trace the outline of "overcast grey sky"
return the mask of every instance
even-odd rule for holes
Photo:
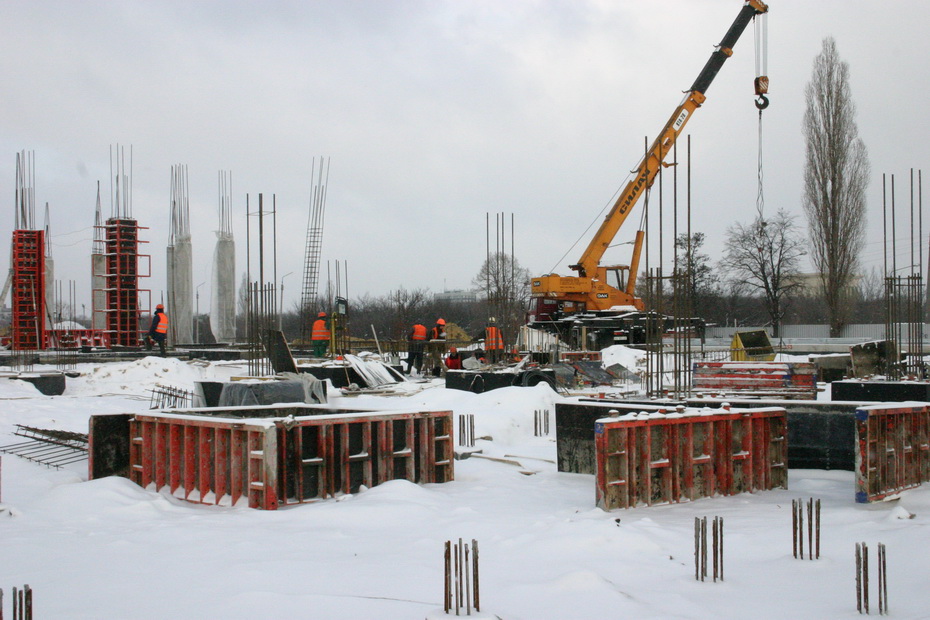
[[[323,260],[347,261],[350,296],[385,293],[396,288],[467,289],[485,256],[485,213],[514,214],[516,258],[534,273],[567,272],[591,234],[587,229],[638,161],[645,136],[655,137],[741,8],[740,0],[389,1],[249,2],[1,1],[0,13],[0,238],[8,239],[13,226],[15,153],[34,150],[38,220],[49,201],[57,278],[76,281],[80,303],[90,303],[89,258],[97,181],[103,184],[105,216],[109,210],[109,147],[117,143],[133,147],[134,215],[147,230],[154,275],[146,285],[157,299],[164,286],[171,164],[189,165],[195,287],[202,282],[200,310],[209,308],[209,272],[215,237],[218,170],[232,170],[238,272],[245,264],[245,197],[276,194],[278,213],[278,279],[285,274],[286,306],[299,296],[314,156],[331,157]],[[771,0],[769,23],[770,108],[764,114],[765,205],[768,213],[783,207],[803,219],[801,210],[804,90],[823,38],[832,35],[850,68],[859,128],[872,162],[866,264],[882,263],[881,173],[897,174],[899,210],[907,204],[906,175],[928,164],[928,3],[854,0]],[[756,200],[757,112],[753,104],[753,27],[748,28],[686,129],[692,137],[692,227],[707,234],[711,257],[720,257],[727,225],[754,217]],[[614,264],[628,261],[629,246],[619,245],[604,257]],[[615,241],[633,238],[633,216]],[[9,253],[3,251],[0,266],[6,273]],[[685,205],[682,175],[679,204]]]

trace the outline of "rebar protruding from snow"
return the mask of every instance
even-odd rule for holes
[[[695,517],[695,576],[696,580],[704,581],[708,574],[708,566],[707,554],[708,550],[707,539],[707,520],[706,516],[702,518]],[[711,534],[712,540],[711,553],[712,575],[715,582],[719,579],[723,582],[724,576],[723,551],[723,517],[715,516],[711,525]]]
[[[449,615],[454,609],[455,615],[462,615],[463,609],[465,614],[470,616],[472,609],[480,612],[478,566],[478,546],[477,541],[473,539],[471,545],[465,544],[460,537],[456,543],[446,540],[444,550],[444,612]]]
[[[459,446],[471,448],[475,446],[475,429],[474,414],[459,414]]]
[[[880,615],[888,614],[887,574],[886,557],[886,549],[884,543],[878,543],[878,591],[879,611]]]
[[[32,620],[33,602],[32,590],[27,583],[21,590],[13,586],[12,593],[12,620]],[[3,590],[0,588],[0,620],[3,620]]]
[[[807,516],[807,533],[808,559],[820,559],[820,530],[821,500],[811,498],[806,502]],[[793,556],[804,560],[804,536],[805,532],[804,521],[804,515],[805,503],[800,499],[792,500]]]
[[[547,410],[534,410],[534,436],[539,437],[544,436],[548,436],[549,432],[549,411]]]

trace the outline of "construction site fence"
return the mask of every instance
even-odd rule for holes
[[[830,339],[830,325],[810,324],[786,325],[780,325],[778,338],[787,339]],[[886,338],[886,326],[882,324],[850,324],[842,327],[838,338],[852,340],[851,344],[869,340],[880,340]],[[737,327],[727,326],[706,327],[705,338],[724,338],[731,339],[736,332],[742,332],[760,330],[765,330],[771,338],[775,341],[774,331],[771,326],[741,326]],[[921,328],[924,340],[930,338],[930,324],[924,323]]]
[[[454,478],[452,412],[361,413],[246,420],[165,414],[134,416],[130,422],[129,478],[144,488],[170,492],[173,496],[195,503],[251,507],[272,510],[285,505],[316,501],[351,493],[398,478],[417,483],[449,482]]]
[[[598,420],[595,425],[597,506],[607,510],[683,502],[702,498],[787,487],[787,414],[784,408],[763,408],[754,410],[732,411],[710,410],[693,413],[642,413]]]
[[[890,404],[860,407],[856,411],[856,502],[863,503],[881,500],[905,490],[916,487],[930,480],[930,405]]]

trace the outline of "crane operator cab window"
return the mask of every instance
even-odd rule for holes
[[[612,274],[612,276],[608,278],[608,284],[620,290],[625,290],[626,288],[627,278],[629,270],[629,266],[625,265],[619,265],[615,266],[606,267],[608,274]],[[613,278],[613,282],[609,281]]]

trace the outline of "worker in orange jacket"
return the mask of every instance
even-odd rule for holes
[[[497,327],[495,318],[490,316],[485,332],[485,343],[484,347],[487,353],[490,362],[495,363],[502,360],[504,352],[504,340],[501,330]]]
[[[150,342],[153,341],[157,343],[162,357],[166,357],[166,338],[169,324],[169,320],[167,316],[164,312],[164,307],[162,303],[157,304],[147,336],[150,339],[147,348],[151,348]]]
[[[406,361],[407,365],[407,374],[411,373],[414,366],[419,369],[422,368],[424,344],[427,339],[427,328],[420,323],[414,324],[407,337],[408,343],[408,353]]]
[[[324,357],[331,338],[331,333],[326,320],[327,316],[325,312],[319,312],[317,320],[313,324],[311,333],[312,353],[314,357]]]

